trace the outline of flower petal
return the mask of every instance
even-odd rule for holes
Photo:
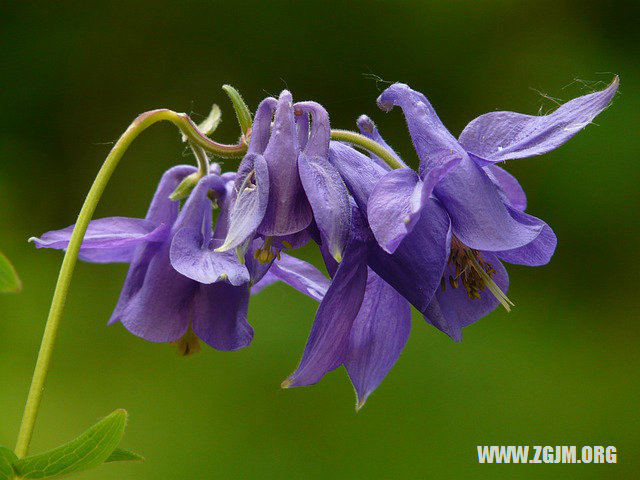
[[[451,219],[454,234],[466,245],[474,249],[490,251],[501,251],[519,247],[531,242],[542,230],[542,226],[519,222],[511,216],[500,196],[500,192],[484,171],[467,156],[435,186],[434,192],[444,205]]]
[[[515,177],[505,170],[496,165],[491,165],[484,168],[484,170],[492,181],[499,187],[504,196],[503,200],[517,210],[524,211],[527,205],[527,199],[524,191]]]
[[[372,269],[419,310],[424,311],[440,282],[441,276],[449,255],[448,247],[450,239],[450,221],[448,215],[437,200],[429,198],[418,221],[410,234],[405,237],[393,254],[386,253],[373,241],[369,253],[369,264]]]
[[[149,242],[162,242],[168,234],[169,226],[162,224],[158,226],[153,222],[137,218],[119,217],[110,217],[90,221],[82,242],[79,257],[83,260],[102,263],[117,262],[130,262],[137,247],[142,244]],[[47,232],[39,238],[32,237],[28,241],[33,241],[37,248],[48,248],[65,250],[68,246],[75,224],[64,229]]]
[[[486,289],[482,290],[480,299],[470,299],[465,289],[462,285],[455,289],[445,281],[445,289],[438,288],[427,309],[423,312],[426,321],[445,333],[458,342],[462,340],[462,328],[473,323],[489,313],[499,305],[498,300]],[[497,271],[493,279],[505,294],[508,288],[508,274],[496,256],[488,252],[481,252],[484,258]],[[448,279],[449,275],[455,278],[455,268],[448,264],[444,272],[444,277]]]
[[[201,285],[196,294],[193,303],[192,327],[195,334],[207,344],[221,351],[233,351],[247,346],[251,343],[254,333],[253,328],[247,323],[247,312],[250,294],[247,286],[234,286],[221,282],[208,285]]]
[[[148,210],[145,219],[153,222],[157,225],[161,223],[171,226],[178,216],[180,201],[173,201],[168,198],[171,194],[185,177],[197,171],[196,167],[184,165],[180,165],[171,168],[164,173],[155,192]]]
[[[270,191],[269,180],[269,171],[264,157],[256,154],[247,154],[240,165],[236,182],[237,195],[229,216],[229,225],[224,244],[215,251],[221,252],[235,248],[253,235],[265,216]]]
[[[147,247],[140,262],[132,264],[119,303],[109,323],[119,320],[131,333],[153,342],[164,342],[175,341],[184,335],[188,328],[193,296],[199,284],[177,272],[170,264],[169,253],[170,241],[165,241],[160,247],[152,251]]]
[[[387,112],[395,106],[399,106],[403,111],[415,149],[420,159],[420,176],[423,177],[430,170],[440,165],[442,161],[453,155],[460,157],[466,156],[464,150],[443,124],[425,96],[404,84],[396,83],[386,89],[379,97],[377,101],[379,107]]]
[[[267,207],[262,222],[258,228],[258,233],[267,236],[277,236],[286,235],[298,232],[307,227],[312,221],[312,212],[303,190],[299,176],[297,162],[299,153],[297,135],[291,94],[284,89],[279,98],[275,116],[272,134],[264,153],[268,168],[270,185]]]
[[[367,207],[368,220],[375,237],[382,248],[389,253],[393,253],[407,234],[411,232],[418,219],[436,184],[453,168],[461,161],[459,157],[451,156],[448,160],[428,171],[422,182],[413,170],[407,168],[394,170],[390,172],[377,183],[369,199]]]
[[[273,263],[269,272],[270,276],[285,283],[304,294],[318,301],[322,301],[329,287],[329,279],[321,272],[312,265],[302,260],[285,254],[281,254],[281,258]]]
[[[375,141],[381,145],[393,155],[398,162],[404,166],[406,165],[393,149],[390,147],[382,137],[373,121],[367,115],[362,115],[357,119],[357,124],[361,134]],[[384,160],[374,154],[370,153],[371,158],[379,165],[386,170],[390,168]]]
[[[265,275],[257,282],[253,285],[251,287],[250,291],[251,295],[256,295],[269,286],[274,284],[280,281],[279,277],[278,277],[270,271],[267,271]]]
[[[510,250],[495,253],[501,260],[511,263],[532,266],[539,266],[547,264],[553,255],[557,244],[557,239],[552,229],[543,221],[535,217],[509,207],[510,214],[521,223],[527,223],[531,225],[538,225],[542,226],[541,233],[531,242],[523,246]]]
[[[271,132],[271,126],[273,114],[277,103],[276,99],[272,97],[267,97],[258,106],[251,129],[251,134],[247,151],[248,153],[263,154],[268,144]]]
[[[212,247],[221,245],[221,241],[212,240],[211,242],[206,242],[199,228],[184,227],[173,236],[170,252],[171,265],[180,273],[191,279],[204,284],[210,284],[220,281],[228,281],[231,285],[238,286],[249,282],[249,274],[246,267],[238,261],[235,251],[213,252]]]
[[[422,191],[423,183],[418,177],[417,173],[408,168],[390,170],[376,185],[368,201],[367,208],[367,218],[372,231],[381,248],[389,253],[393,253],[400,243],[413,228],[415,224],[419,219],[423,205],[422,201]]]
[[[348,191],[337,170],[324,158],[317,156],[310,157],[303,151],[298,160],[301,179],[308,199],[311,205],[316,223],[333,257],[340,261],[348,237],[349,231],[351,209],[349,203]]]
[[[306,145],[309,138],[309,115],[303,112],[296,109],[295,108],[297,104],[294,106],[295,122],[299,149],[304,149]]]
[[[323,242],[336,260],[340,261],[349,235],[351,211],[348,191],[338,171],[328,160],[330,136],[330,128],[328,114],[324,108],[315,102],[300,102],[295,105],[296,110],[310,114],[312,119],[311,131],[306,145],[298,158],[298,167],[301,181],[307,197],[311,206],[316,224],[323,238]]]
[[[344,364],[358,396],[357,409],[363,406],[367,398],[379,385],[397,360],[408,339],[411,325],[411,311],[409,303],[389,285],[371,270],[369,270],[365,294],[359,311],[353,323],[350,335],[348,352]]]
[[[496,162],[539,155],[559,147],[584,128],[600,113],[607,107],[615,94],[619,85],[619,78],[616,76],[610,85],[604,90],[576,98],[562,105],[552,113],[544,116],[534,116],[510,112],[490,112],[471,121],[461,133],[459,140],[465,149],[489,161]]]
[[[359,208],[366,213],[368,200],[376,184],[389,170],[377,164],[369,157],[342,142],[330,141],[329,161],[336,167]]]
[[[341,365],[348,350],[350,332],[354,320],[360,308],[366,285],[367,276],[366,257],[366,247],[365,243],[357,239],[352,238],[346,248],[344,258],[340,264],[332,281],[318,309],[304,352],[303,356],[297,369],[288,379],[283,382],[283,387],[308,385],[316,383],[323,377],[325,373],[336,368]]]

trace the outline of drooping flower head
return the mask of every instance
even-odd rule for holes
[[[197,349],[197,337],[218,350],[235,350],[247,346],[253,338],[253,330],[246,320],[251,286],[261,281],[271,264],[264,265],[253,258],[256,245],[251,245],[242,264],[233,252],[214,252],[226,234],[229,200],[235,178],[235,173],[219,174],[219,166],[214,165],[210,174],[201,178],[181,209],[178,202],[168,198],[181,181],[197,169],[186,166],[174,167],[164,174],[145,219],[114,217],[95,220],[90,223],[81,247],[81,258],[90,261],[103,262],[123,261],[131,263],[122,291],[109,323],[119,322],[136,335],[153,342],[177,342],[180,353],[187,354]],[[281,261],[286,267],[275,269],[274,280],[286,281],[294,276],[300,285],[306,273],[313,274],[314,268],[302,261],[291,260],[285,256]],[[40,239],[32,239],[38,247],[63,249],[67,247],[73,226],[63,230],[45,233]],[[212,220],[213,201],[220,209],[219,220],[214,230]],[[321,299],[322,289],[304,291],[317,299]],[[283,268],[287,271],[278,275]]]
[[[405,168],[389,172],[375,187],[367,203],[367,216],[373,232],[381,247],[390,253],[395,251],[415,228],[418,219],[425,216],[424,207],[431,195],[440,201],[451,221],[451,238],[449,246],[449,259],[443,273],[441,286],[425,311],[427,320],[457,340],[461,339],[461,328],[478,319],[500,303],[508,307],[510,302],[504,294],[509,280],[499,260],[533,266],[547,263],[555,251],[556,237],[546,223],[523,212],[526,205],[526,197],[516,180],[505,171],[496,166],[496,162],[542,154],[560,146],[584,127],[609,104],[618,87],[617,77],[607,89],[572,100],[547,116],[531,116],[508,112],[489,113],[474,120],[465,128],[458,141],[448,132],[425,97],[404,84],[394,84],[379,96],[378,105],[387,112],[395,105],[402,107],[420,162],[419,174]],[[484,295],[488,289],[492,295]]]

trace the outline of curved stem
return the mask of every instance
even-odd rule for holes
[[[139,115],[132,125],[132,126],[137,122],[145,122],[147,118],[153,118],[152,123],[165,120],[174,123],[181,131],[184,136],[193,143],[201,147],[207,152],[223,158],[240,158],[244,156],[247,150],[247,144],[243,141],[236,145],[229,145],[217,143],[201,133],[197,127],[186,113],[179,113],[166,109],[157,109]]]
[[[333,140],[342,141],[356,145],[371,152],[379,157],[389,165],[393,169],[405,168],[393,155],[393,154],[381,145],[373,140],[358,133],[346,130],[331,130],[331,139]]]
[[[62,313],[81,244],[87,228],[99,200],[108,182],[124,153],[134,139],[144,130],[153,124],[165,120],[170,121],[179,127],[182,132],[192,142],[202,148],[217,155],[234,157],[241,156],[246,149],[246,145],[231,146],[218,144],[201,134],[186,114],[180,114],[164,109],[143,113],[135,119],[116,143],[106,158],[89,191],[77,219],[58,277],[42,339],[20,427],[15,450],[16,455],[21,458],[27,454],[41,400]]]
[[[201,178],[209,174],[210,166],[209,159],[206,153],[203,148],[190,143],[190,146],[198,164],[198,178]]]

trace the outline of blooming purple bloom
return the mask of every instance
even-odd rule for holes
[[[227,198],[232,190],[235,174],[220,175],[217,164],[213,172],[200,180],[180,211],[178,202],[169,200],[169,196],[181,181],[197,169],[186,166],[175,167],[164,173],[145,219],[115,217],[95,220],[90,223],[81,247],[81,257],[91,262],[126,261],[131,263],[121,294],[109,323],[120,322],[132,333],[153,342],[178,342],[182,352],[187,353],[197,346],[196,336],[212,347],[222,350],[235,350],[248,345],[253,337],[253,331],[246,318],[251,286],[261,280],[270,267],[253,260],[254,245],[247,252],[244,265],[240,263],[234,252],[214,252],[226,234],[228,207]],[[314,275],[313,268],[304,262],[282,257],[283,268],[273,267],[275,271],[287,270],[279,279],[286,281],[297,274],[297,285],[304,281],[304,275]],[[45,233],[40,239],[32,239],[38,247],[65,249],[73,230],[72,226],[62,230]],[[212,229],[212,197],[222,207],[216,229]],[[307,293],[319,300],[323,292],[321,284],[315,290],[310,286]]]
[[[617,77],[608,88],[570,101],[551,114],[544,116],[531,116],[508,112],[495,112],[478,117],[465,128],[458,141],[446,129],[425,97],[404,84],[394,84],[379,95],[378,106],[387,111],[398,105],[404,112],[412,139],[420,160],[419,175],[407,168],[390,171],[376,185],[367,201],[367,218],[380,247],[392,254],[409,239],[421,219],[433,220],[425,209],[430,199],[436,198],[446,211],[451,221],[448,261],[442,275],[441,286],[427,307],[421,310],[429,322],[459,341],[462,327],[474,322],[497,306],[498,301],[507,307],[510,301],[503,295],[508,285],[508,277],[499,260],[533,266],[547,264],[555,250],[556,238],[549,226],[541,220],[525,213],[526,198],[515,178],[493,164],[500,161],[542,154],[560,146],[584,127],[609,104],[618,87]],[[480,294],[487,287],[495,296]]]
[[[299,247],[308,241],[310,230],[317,227],[322,237],[327,241],[332,254],[337,260],[341,258],[348,232],[350,210],[347,190],[337,171],[328,161],[330,129],[327,111],[315,102],[303,102],[293,105],[290,92],[284,90],[277,101],[270,97],[262,101],[256,113],[247,154],[240,165],[235,185],[236,198],[230,215],[228,232],[224,244],[216,250],[221,252],[244,245],[257,234],[265,239],[264,250]],[[271,119],[275,109],[274,123],[271,131]],[[312,122],[309,130],[308,121],[310,114]],[[268,260],[272,258],[273,254],[263,256]]]

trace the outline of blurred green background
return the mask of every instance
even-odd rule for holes
[[[510,162],[507,167],[527,189],[530,213],[545,219],[560,237],[556,254],[549,266],[533,269],[511,265],[513,313],[498,310],[466,330],[462,344],[456,344],[415,315],[412,335],[400,360],[360,414],[354,413],[354,394],[343,368],[329,374],[317,386],[283,391],[278,384],[297,366],[316,307],[314,302],[279,285],[252,299],[249,318],[257,333],[252,347],[231,354],[208,349],[190,358],[179,358],[170,346],[150,344],[129,334],[120,326],[105,327],[125,275],[126,265],[77,265],[31,450],[37,453],[67,440],[118,406],[130,410],[130,422],[123,445],[147,456],[146,464],[108,465],[76,477],[89,479],[336,478],[342,479],[441,478],[635,478],[640,467],[638,247],[640,70],[637,2],[575,1],[364,2],[156,1],[128,2],[2,2],[0,20],[0,248],[13,260],[25,284],[23,293],[0,298],[0,444],[13,447],[44,322],[62,255],[53,251],[36,251],[26,238],[73,223],[88,187],[112,144],[139,112],[165,106],[203,119],[214,101],[223,107],[223,123],[215,137],[232,143],[239,131],[220,85],[231,82],[254,109],[263,96],[289,88],[297,99],[316,99],[328,108],[334,128],[354,128],[357,115],[367,112],[410,164],[417,164],[400,112],[384,114],[374,106],[381,85],[370,77],[406,82],[425,93],[454,135],[476,116],[498,108],[536,114],[555,107],[546,95],[563,101],[601,88],[619,73],[622,87],[611,108],[568,144],[544,157]],[[192,162],[171,125],[159,125],[144,133],[132,146],[110,184],[95,216],[142,216],[162,171],[175,163]],[[618,465],[477,465],[476,444],[531,445],[616,445]]]

